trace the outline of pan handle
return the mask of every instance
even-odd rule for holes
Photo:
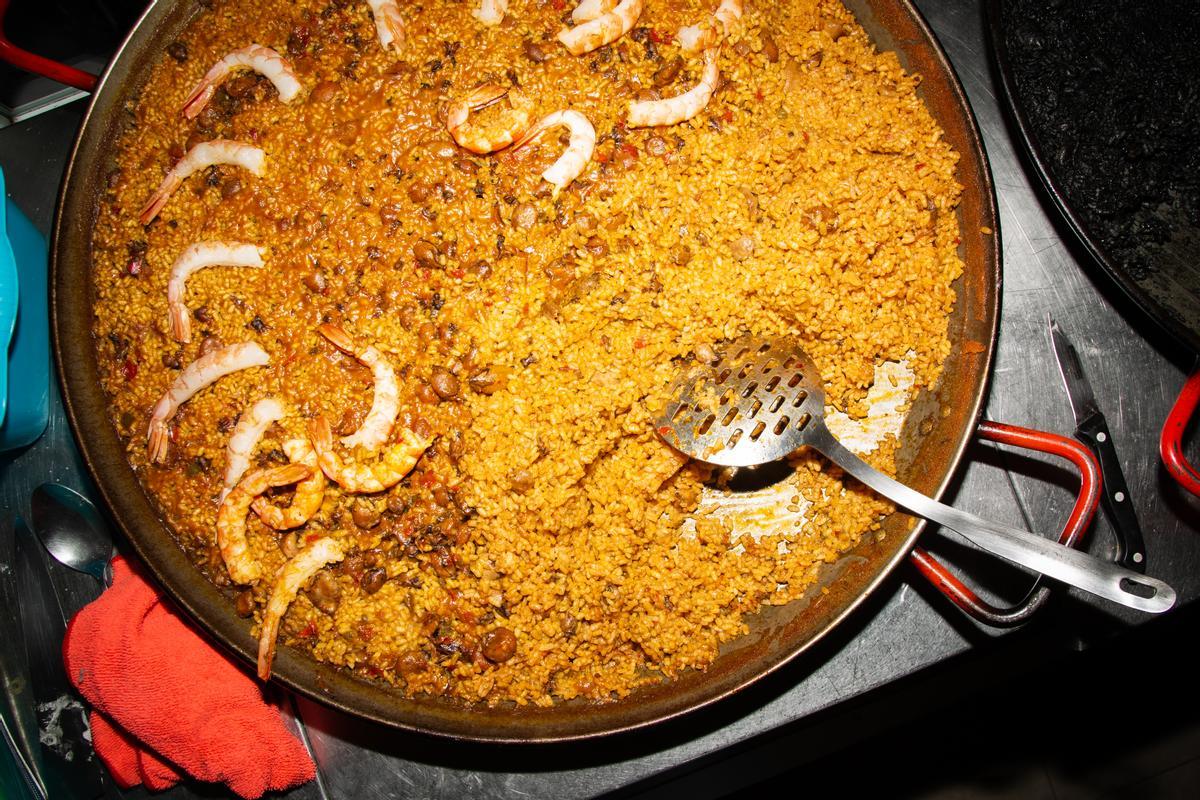
[[[1185,458],[1183,451],[1183,437],[1190,421],[1200,402],[1200,368],[1197,369],[1185,384],[1165,422],[1160,439],[1160,456],[1170,475],[1182,486],[1194,495],[1200,497],[1200,471]]]
[[[3,29],[3,22],[9,6],[9,0],[0,0],[0,61],[5,61],[20,69],[44,76],[64,84],[90,92],[95,88],[98,78],[94,75],[47,58],[35,54],[18,47],[9,40]]]
[[[1076,440],[1055,434],[984,420],[978,427],[977,436],[982,439],[1057,455],[1070,461],[1079,471],[1081,482],[1077,497],[1059,540],[1060,544],[1073,548],[1078,543],[1093,520],[1100,497],[1102,481],[1099,466],[1090,450]],[[985,601],[944,564],[919,546],[910,553],[910,560],[922,574],[952,602],[968,615],[985,624],[998,627],[1011,627],[1024,623],[1046,603],[1051,591],[1040,575],[1033,583],[1029,592],[1021,602],[1007,607],[998,607]]]

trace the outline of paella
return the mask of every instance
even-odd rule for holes
[[[169,46],[126,115],[92,238],[95,347],[113,422],[133,468],[183,550],[260,634],[259,675],[268,678],[276,646],[287,645],[411,696],[438,695],[473,703],[551,704],[575,698],[604,702],[711,663],[756,610],[801,598],[822,567],[877,531],[893,507],[812,454],[795,454],[764,522],[728,494],[727,475],[681,457],[657,436],[652,422],[681,363],[712,360],[715,347],[743,333],[796,338],[820,367],[835,430],[879,469],[895,474],[896,436],[910,396],[936,385],[950,347],[946,332],[960,261],[955,154],[893,54],[877,51],[845,7],[825,0],[742,6],[741,0],[458,2],[213,0]]]

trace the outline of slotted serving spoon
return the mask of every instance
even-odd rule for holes
[[[686,370],[670,387],[670,399],[657,422],[657,431],[669,444],[692,458],[721,466],[748,467],[778,460],[805,446],[814,448],[861,482],[903,508],[957,532],[982,549],[1024,567],[1128,607],[1156,614],[1173,607],[1177,593],[1167,584],[1030,533],[990,521],[933,500],[879,472],[838,442],[824,422],[824,395],[819,373],[804,351],[792,343],[745,336],[714,350],[715,360]]]

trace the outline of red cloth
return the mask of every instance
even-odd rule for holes
[[[69,624],[64,644],[64,664],[73,683],[94,708],[91,715],[93,746],[122,788],[144,783],[149,789],[165,789],[178,782],[183,772],[203,781],[224,783],[243,798],[258,798],[268,791],[290,788],[315,778],[315,766],[302,743],[286,729],[277,710],[264,701],[259,684],[244,670],[195,631],[128,562],[119,557],[113,560],[114,583],[101,597],[81,610]]]

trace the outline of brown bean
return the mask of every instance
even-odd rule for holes
[[[431,374],[430,385],[440,398],[447,400],[457,397],[461,389],[459,380],[448,370],[441,367],[434,367]]]
[[[227,93],[233,97],[242,97],[252,90],[257,81],[256,77],[252,74],[242,73],[228,80],[224,83],[224,87]]]
[[[508,475],[512,488],[520,493],[526,492],[534,486],[534,480],[531,473],[526,469],[520,469],[512,472]]]
[[[755,250],[755,243],[753,238],[748,235],[742,235],[735,240],[731,245],[731,251],[736,259],[743,260],[752,256]]]
[[[307,289],[315,294],[325,294],[328,288],[328,283],[322,270],[317,269],[303,276],[302,281]]]
[[[589,233],[596,230],[598,226],[597,219],[592,215],[588,213],[580,214],[576,219],[576,225],[584,232],[588,232]]]
[[[285,557],[289,559],[293,557],[299,552],[298,535],[293,532],[286,534],[280,538],[279,543],[280,550]]]
[[[368,594],[374,594],[379,591],[387,580],[387,574],[386,569],[378,567],[365,571],[360,580],[360,585],[364,592]]]
[[[535,63],[541,64],[550,59],[551,55],[537,43],[527,38],[523,43],[522,48],[524,55],[530,60]]]
[[[438,261],[438,250],[436,246],[425,240],[420,240],[412,246],[412,254],[418,266],[425,268],[435,268],[439,266]]]
[[[821,30],[828,35],[835,41],[846,35],[847,31],[844,25],[840,22],[829,20],[824,23]]]
[[[672,262],[678,266],[686,266],[692,258],[692,250],[685,244],[680,243],[671,250]]]
[[[423,204],[427,202],[432,193],[432,188],[428,183],[420,182],[415,182],[407,188],[407,197],[414,203],[419,204]]]
[[[242,191],[243,185],[239,177],[233,176],[224,182],[221,188],[220,195],[223,200],[228,200],[234,197]]]
[[[287,46],[288,53],[293,56],[301,55],[307,48],[309,42],[310,34],[308,27],[301,25],[297,25],[292,30],[289,35]]]
[[[341,588],[333,574],[328,570],[320,570],[305,593],[316,608],[325,614],[332,615],[336,610],[340,601],[341,593]]]
[[[500,663],[508,660],[515,654],[517,641],[514,633],[507,628],[500,627],[486,633],[483,638],[482,649],[485,658],[494,663]]]
[[[733,47],[734,52],[740,57],[745,58],[751,53],[751,48],[748,42],[743,39],[738,41]]]
[[[222,340],[215,336],[206,336],[201,342],[198,349],[198,357],[203,357],[219,349],[223,346]]]
[[[167,46],[167,53],[178,62],[183,63],[187,61],[189,56],[188,46],[184,41],[176,40]]]
[[[251,590],[245,590],[237,595],[235,601],[235,609],[238,616],[245,618],[250,617],[254,611],[255,605],[253,594]]]
[[[479,169],[479,165],[475,162],[468,159],[459,158],[454,160],[453,164],[455,168],[464,173],[469,175],[473,175],[477,173]]]
[[[489,395],[501,388],[502,382],[497,372],[489,368],[485,368],[473,374],[468,379],[468,384],[474,392],[482,394]]]
[[[645,148],[648,153],[653,156],[660,157],[669,152],[669,146],[665,139],[656,135],[650,137],[646,142]]]
[[[763,32],[761,36],[762,42],[762,50],[763,54],[767,59],[769,63],[777,63],[779,59],[779,52],[778,47],[774,39],[769,33]]]
[[[378,525],[381,520],[381,513],[370,502],[360,499],[354,503],[351,512],[351,517],[356,526],[362,529],[370,529]]]
[[[608,254],[609,250],[608,246],[603,239],[597,236],[593,235],[586,242],[585,247],[594,257],[599,258],[603,257]]]
[[[514,210],[512,220],[514,226],[520,229],[528,230],[533,227],[537,220],[537,209],[533,204],[526,202],[521,202]]]
[[[432,405],[439,403],[441,399],[440,397],[430,384],[422,383],[418,388],[415,393],[417,397],[421,402]]]
[[[653,86],[660,88],[669,84],[677,78],[683,66],[683,60],[681,56],[677,55],[668,61],[655,72],[652,77],[652,82]]]
[[[333,99],[337,92],[337,84],[330,81],[324,80],[317,83],[310,95],[312,101],[320,103],[328,103]]]

